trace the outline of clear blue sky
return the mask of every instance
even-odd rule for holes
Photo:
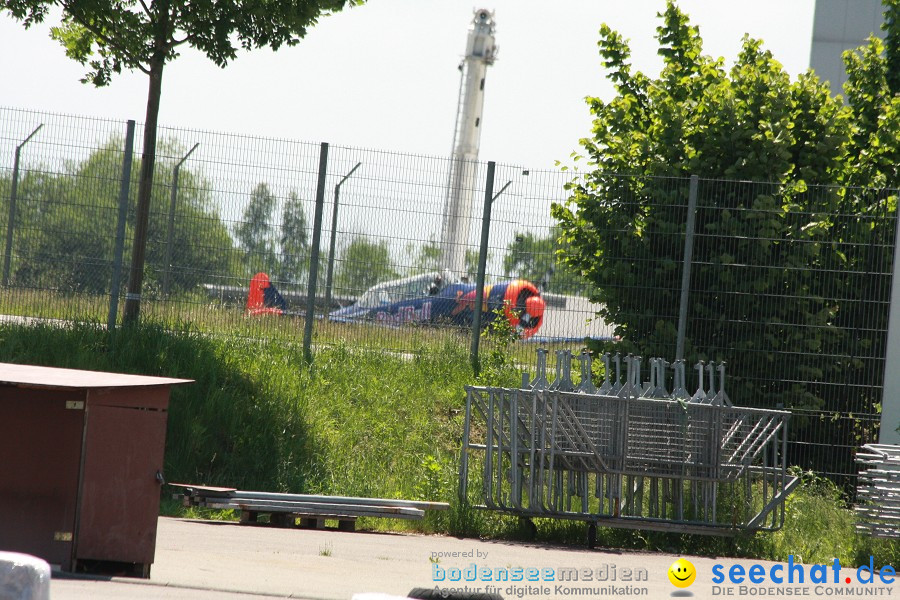
[[[473,4],[448,0],[372,0],[367,4],[324,19],[298,47],[244,53],[225,69],[220,69],[198,53],[187,50],[165,72],[160,122],[166,125],[351,145],[398,151],[444,155],[450,152],[459,80],[458,64],[464,50]],[[533,0],[495,0],[478,5],[495,11],[500,58],[488,71],[480,158],[549,169],[555,159],[564,160],[589,131],[590,119],[582,98],[589,96],[612,97],[596,52],[597,30],[604,21],[631,40],[634,67],[654,75],[660,67],[654,35],[664,0],[562,0],[550,3]],[[146,101],[146,77],[140,72],[118,76],[110,87],[98,89],[79,83],[84,68],[68,59],[48,34],[50,23],[27,30],[4,14],[0,20],[0,106],[143,121]],[[744,33],[761,38],[792,75],[805,71],[809,63],[814,1],[810,0],[757,0],[753,2],[713,0],[681,0],[679,4],[700,28],[706,53],[733,61]]]

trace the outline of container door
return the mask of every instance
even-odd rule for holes
[[[5,386],[0,388],[0,550],[21,552],[37,556],[65,570],[72,569],[73,547],[84,419],[84,392],[39,390]]]
[[[141,564],[148,565],[153,562],[160,497],[160,485],[156,473],[162,473],[167,416],[165,410],[93,404],[89,399],[82,503],[76,555],[78,561],[91,560]],[[167,388],[159,393],[169,394]]]

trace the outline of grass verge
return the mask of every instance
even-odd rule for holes
[[[408,355],[336,344],[320,348],[311,367],[305,365],[299,345],[287,339],[267,340],[206,335],[187,327],[174,331],[153,323],[109,332],[97,325],[0,325],[0,361],[196,379],[196,384],[173,388],[168,431],[165,469],[167,480],[280,492],[389,497],[451,502],[451,511],[430,514],[423,522],[360,520],[360,528],[401,528],[458,535],[526,539],[531,533],[517,518],[470,509],[456,500],[456,477],[465,385],[473,382],[465,343],[450,336],[419,345]],[[683,553],[785,560],[789,553],[806,563],[827,563],[838,557],[846,565],[867,563],[870,553],[878,565],[900,563],[898,543],[858,536],[841,492],[827,481],[805,473],[803,485],[788,500],[785,526],[780,532],[733,538],[723,538],[608,529],[598,530],[598,543],[602,546]],[[480,383],[514,385],[519,377],[503,346],[495,343],[485,355]],[[579,544],[585,539],[585,524],[538,518],[537,540]],[[234,512],[184,509],[176,502],[164,498],[163,513],[192,517],[234,519]]]

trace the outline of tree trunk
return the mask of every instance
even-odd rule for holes
[[[137,208],[131,266],[123,314],[124,323],[132,323],[137,321],[139,317],[150,208],[155,163],[157,126],[159,111],[164,60],[160,57],[150,63],[149,90],[143,136],[143,151],[137,203]]]

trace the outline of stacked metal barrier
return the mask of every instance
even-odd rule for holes
[[[733,407],[725,390],[725,364],[698,364],[698,389],[692,396],[687,390],[684,360],[671,363],[659,358],[650,359],[649,379],[642,382],[641,357],[603,355],[605,379],[598,388],[591,381],[591,356],[585,352],[580,355],[580,384],[571,381],[571,352],[557,352],[556,379],[547,380],[547,350],[538,350],[537,374],[532,381],[524,374],[521,389],[467,386],[465,425],[460,465],[460,495],[468,499],[469,482],[480,483],[475,502],[483,508],[503,511],[526,517],[551,517],[582,520],[599,525],[699,533],[728,534],[744,530],[777,529],[783,524],[783,501],[798,481],[787,475],[785,458],[788,412]],[[672,392],[667,386],[671,372]]]
[[[856,461],[860,468],[857,484],[857,504],[855,508],[857,518],[856,529],[874,537],[893,538],[900,538],[900,446],[880,444],[867,444],[857,453]]]

